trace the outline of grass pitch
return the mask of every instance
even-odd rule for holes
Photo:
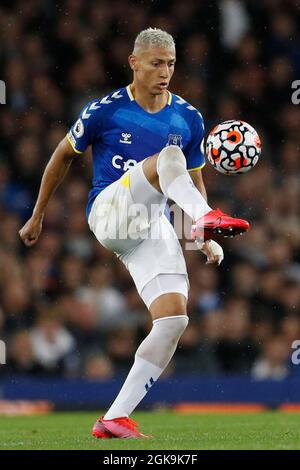
[[[99,413],[75,412],[64,413],[59,412],[44,416],[22,417],[0,417],[0,449],[28,450],[33,449],[43,449],[124,450],[167,450],[238,449],[300,449],[300,436],[299,415],[276,412],[268,412],[249,414],[205,414],[183,415],[172,412],[136,412],[133,416],[140,424],[141,432],[155,436],[150,440],[95,439],[90,434],[91,428]]]

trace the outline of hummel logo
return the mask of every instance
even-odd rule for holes
[[[120,143],[129,144],[131,144],[132,143],[130,139],[131,138],[131,134],[127,133],[123,133],[121,134],[122,138],[120,139]]]
[[[145,385],[146,392],[148,392],[148,391],[155,382],[153,378],[154,377],[150,377],[149,384],[147,382]]]

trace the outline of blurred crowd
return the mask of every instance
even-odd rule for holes
[[[245,374],[257,379],[271,378],[280,379],[300,373],[300,368],[291,364],[292,342],[300,337],[300,227],[299,208],[300,186],[300,107],[291,102],[293,80],[300,79],[300,3],[292,0],[219,0],[128,1],[116,0],[65,0],[57,3],[49,0],[1,1],[0,8],[0,77],[7,85],[7,105],[0,106],[0,336],[7,344],[7,364],[0,367],[0,377],[14,373],[44,376],[82,377],[92,380],[105,380],[129,371],[137,347],[151,327],[150,318],[127,271],[113,254],[101,247],[89,230],[85,217],[85,209],[91,178],[91,156],[89,151],[74,162],[68,176],[49,203],[40,240],[33,248],[25,248],[19,240],[18,231],[30,215],[37,196],[42,172],[55,147],[64,136],[85,103],[132,81],[127,59],[137,32],[149,26],[162,28],[174,35],[177,46],[177,64],[170,90],[188,100],[202,112],[208,132],[218,122],[229,119],[243,119],[255,127],[261,136],[263,151],[258,165],[248,174],[232,177],[217,174],[207,163],[204,174],[210,205],[251,220],[251,230],[244,237],[222,241],[226,259],[219,268],[206,265],[204,255],[194,251],[186,251],[186,257],[190,279],[189,325],[180,341],[179,348],[165,375],[182,374]]]

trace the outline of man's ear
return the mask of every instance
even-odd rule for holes
[[[137,58],[135,55],[131,54],[128,58],[129,65],[132,70],[135,71],[137,70],[138,63]]]

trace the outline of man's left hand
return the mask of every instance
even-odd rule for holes
[[[207,256],[207,260],[206,264],[215,264],[220,265],[222,261],[224,258],[224,253],[222,248],[218,243],[213,240],[208,240],[204,242],[198,242],[197,241],[198,248]]]

